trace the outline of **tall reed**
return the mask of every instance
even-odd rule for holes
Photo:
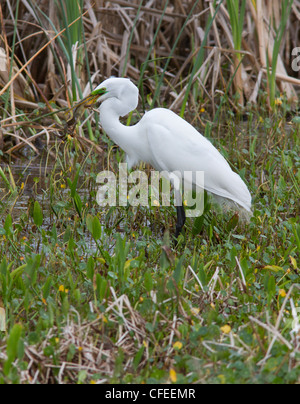
[[[276,91],[276,75],[277,71],[278,59],[280,52],[280,48],[281,50],[283,36],[284,36],[288,20],[290,16],[292,7],[294,0],[283,0],[282,3],[281,17],[280,24],[276,32],[274,43],[271,65],[270,65],[269,59],[267,54],[267,70],[268,82],[269,98],[270,106],[273,111],[275,107]],[[270,21],[270,28],[272,25]]]
[[[190,92],[195,79],[196,74],[198,71],[203,62],[204,58],[204,50],[206,45],[209,32],[222,4],[224,0],[221,0],[218,4],[215,10],[215,14],[209,19],[205,30],[205,34],[200,48],[198,52],[197,57],[195,62],[189,79],[184,98],[181,109],[180,115],[183,116],[186,108]],[[215,0],[214,5],[216,5],[216,1]]]
[[[244,23],[246,7],[246,0],[227,0],[227,7],[230,18],[230,20],[232,31],[234,47],[236,51],[242,51],[242,39]],[[234,66],[236,71],[234,80],[236,89],[239,96],[239,104],[244,105],[243,87],[242,72],[242,67],[241,63],[242,59],[242,54],[238,52],[234,54]]]
[[[81,46],[83,43],[83,25],[81,19],[84,0],[55,0],[56,5],[60,21],[61,29],[66,28],[63,38],[64,46],[63,50],[69,63],[69,68],[71,69],[72,85],[72,91],[73,99],[76,100],[77,96],[76,92],[81,93],[78,83],[78,77],[80,77],[83,61],[84,52]],[[76,23],[69,26],[74,20],[78,20]]]

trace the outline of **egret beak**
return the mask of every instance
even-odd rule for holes
[[[93,106],[99,99],[99,98],[107,93],[107,92],[106,88],[101,88],[93,91],[86,97],[77,103],[71,108],[66,111],[69,112],[73,111],[72,118],[67,121],[67,126],[75,126],[77,121],[79,120],[84,113],[84,110],[89,108]]]

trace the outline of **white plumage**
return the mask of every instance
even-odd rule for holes
[[[119,78],[110,78],[102,83],[92,94],[98,93],[102,96],[98,99],[101,103],[100,110],[100,122],[102,127],[112,140],[126,152],[128,164],[132,167],[142,161],[150,164],[158,171],[164,171],[171,172],[178,171],[182,174],[187,171],[197,172],[202,170],[205,174],[205,189],[219,200],[230,201],[246,211],[251,213],[251,195],[246,185],[238,174],[234,173],[228,163],[215,147],[191,125],[170,110],[161,108],[151,110],[144,115],[140,122],[133,126],[125,126],[121,124],[119,118],[125,116],[136,108],[138,104],[138,89],[129,79]],[[197,188],[198,183],[192,185]]]

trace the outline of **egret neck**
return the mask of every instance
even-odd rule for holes
[[[129,168],[131,168],[142,160],[146,162],[143,155],[143,150],[146,151],[147,147],[145,144],[146,138],[138,130],[138,125],[129,126],[123,125],[120,121],[120,117],[127,115],[130,112],[122,107],[116,98],[111,98],[104,101],[100,106],[100,124],[104,130],[109,136],[120,148],[126,152]]]

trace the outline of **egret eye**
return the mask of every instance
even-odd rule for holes
[[[99,88],[101,89],[96,89],[91,92],[91,96],[99,96],[99,97],[108,93],[107,89],[105,88]]]

